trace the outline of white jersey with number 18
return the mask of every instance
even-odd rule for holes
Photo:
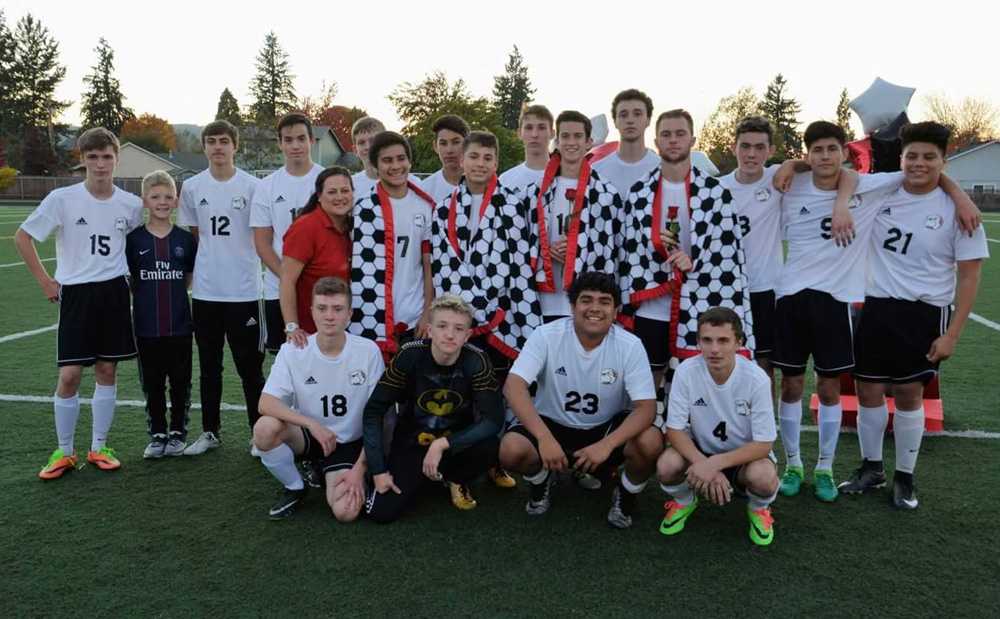
[[[283,344],[276,357],[263,390],[267,394],[279,399],[293,410],[317,420],[336,435],[338,443],[353,442],[361,437],[363,412],[368,400],[384,369],[381,353],[375,342],[347,333],[344,349],[335,357],[329,357],[320,352],[315,335],[309,336],[307,345],[301,349],[290,343]]]

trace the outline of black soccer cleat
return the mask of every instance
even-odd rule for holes
[[[858,468],[854,471],[849,479],[839,484],[838,491],[847,494],[861,494],[885,487],[887,483],[882,461],[873,461],[865,459]]]
[[[320,488],[325,487],[325,474],[313,463],[309,461],[302,461],[300,464],[300,473],[305,484],[312,488]]]
[[[536,516],[545,514],[549,509],[551,505],[551,488],[555,479],[555,475],[550,471],[543,483],[539,484],[533,484],[529,483],[529,500],[526,505],[526,512],[530,515]]]
[[[895,471],[894,475],[893,492],[891,500],[892,506],[897,509],[904,510],[916,510],[919,504],[914,481],[912,474],[899,471]]]
[[[301,489],[295,490],[284,488],[278,501],[269,509],[269,517],[273,520],[280,520],[291,516],[294,512],[296,507],[303,499],[307,491],[307,486]]]

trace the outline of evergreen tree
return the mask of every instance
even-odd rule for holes
[[[851,110],[849,106],[850,99],[849,99],[846,87],[841,92],[836,111],[836,122],[846,133],[848,142],[855,141],[855,135],[850,124],[850,118]]]
[[[499,112],[504,126],[509,129],[516,130],[518,125],[521,109],[524,103],[531,100],[535,90],[531,85],[527,67],[524,63],[524,58],[515,44],[505,66],[505,74],[495,77],[493,92],[493,104]]]
[[[58,118],[71,103],[56,99],[55,90],[65,76],[66,68],[59,63],[58,43],[44,26],[29,13],[18,21],[14,33],[15,49],[13,65],[10,69],[9,77],[16,86],[10,111],[17,132],[14,136],[20,146],[19,169],[26,174],[50,174],[60,161],[54,139],[61,128],[57,123]]]
[[[282,49],[275,34],[272,30],[266,35],[264,43],[256,59],[256,73],[250,84],[250,93],[253,100],[249,109],[249,117],[259,127],[273,127],[278,117],[296,108],[297,101],[287,53]]]
[[[801,136],[798,131],[799,122],[796,117],[801,111],[801,107],[797,101],[787,95],[787,82],[780,72],[767,87],[761,106],[761,111],[773,124],[775,131],[776,160],[782,160],[801,157],[802,151],[802,143]]]
[[[81,103],[82,125],[81,130],[93,127],[105,127],[117,135],[121,133],[122,125],[128,120],[135,117],[134,112],[123,103],[125,98],[120,89],[120,82],[114,75],[114,52],[103,36],[95,50],[98,56],[97,64],[92,67],[92,73],[82,79],[91,89],[83,94]]]
[[[2,9],[0,9],[0,167],[4,167],[6,163],[7,147],[7,136],[11,134],[17,125],[15,121],[15,99],[17,92],[17,86],[13,73],[16,45],[13,35],[6,22],[6,17]]]
[[[237,100],[229,89],[225,88],[220,96],[215,117],[216,120],[226,120],[238,128],[243,124],[243,120]]]

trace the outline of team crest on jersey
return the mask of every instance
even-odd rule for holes
[[[236,197],[232,198],[231,207],[236,210],[241,210],[246,207],[247,202],[245,197],[241,196]]]
[[[851,197],[852,198],[848,201],[848,205],[851,210],[861,205],[862,201],[862,196],[856,194]]]
[[[735,404],[736,410],[737,415],[747,417],[745,416],[750,416],[751,410],[750,403],[745,400],[736,400]]]
[[[447,416],[451,414],[463,404],[463,399],[461,393],[448,389],[436,389],[426,391],[421,394],[417,401],[418,407],[429,414],[436,416]]]
[[[173,252],[175,257],[180,258],[184,257],[184,251],[183,247],[178,246],[174,248]]]
[[[417,214],[414,218],[414,225],[421,228],[425,226],[425,218],[423,214]]]
[[[600,377],[601,383],[609,385],[615,383],[618,377],[617,372],[613,369],[608,368],[601,371]]]
[[[356,370],[349,375],[349,378],[351,385],[364,385],[367,378],[365,372],[361,370]]]
[[[764,187],[757,190],[755,194],[755,197],[758,202],[765,202],[769,200],[771,196],[771,192],[769,188]]]
[[[122,231],[126,230],[127,224],[127,220],[123,217],[118,217],[115,221],[115,229],[118,231]]]
[[[943,218],[939,215],[929,215],[925,221],[925,227],[929,229],[935,230],[939,228],[943,225]]]

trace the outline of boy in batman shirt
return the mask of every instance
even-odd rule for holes
[[[403,346],[384,373],[368,401],[363,418],[364,449],[374,484],[365,504],[366,514],[378,523],[395,521],[429,481],[448,481],[451,488],[467,494],[466,485],[497,463],[498,435],[504,419],[502,402],[488,357],[483,351],[466,343],[470,335],[473,316],[471,308],[457,296],[446,294],[436,299],[431,306],[430,338],[411,342]],[[398,403],[400,412],[388,458],[383,451],[383,417],[388,409]],[[453,497],[455,504],[469,510],[477,505],[471,496]]]

